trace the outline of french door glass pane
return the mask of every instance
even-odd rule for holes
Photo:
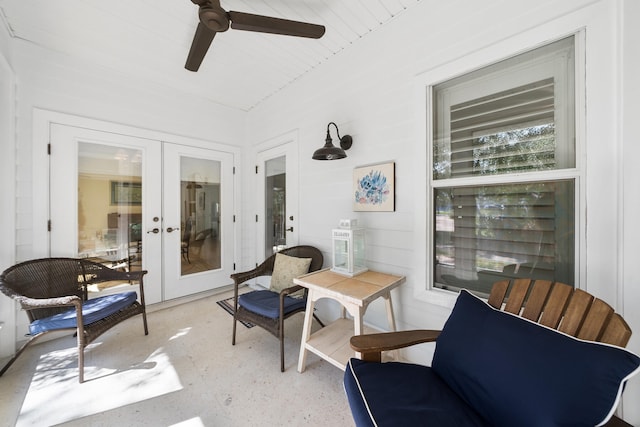
[[[181,223],[181,275],[187,275],[221,268],[220,233],[221,194],[220,190],[221,178],[221,163],[218,161],[188,157],[181,157],[180,164],[180,176],[181,184],[180,189]]]
[[[142,268],[142,154],[141,150],[107,145],[79,142],[78,154],[78,256],[91,258],[106,263],[111,267],[129,270],[138,270]]]
[[[267,161],[265,169],[265,243],[265,254],[272,254],[286,247],[286,157],[282,156]]]
[[[435,190],[435,281],[438,287],[449,289],[465,288],[488,294],[494,282],[504,279],[522,277],[558,281],[569,284],[574,284],[574,180],[562,180],[561,181],[463,187],[444,187]]]

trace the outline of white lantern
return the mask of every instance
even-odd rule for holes
[[[365,265],[365,228],[350,227],[355,224],[356,220],[349,220],[348,224],[349,228],[332,229],[332,242],[333,250],[332,271],[351,277],[355,276],[368,270]],[[342,220],[340,225],[344,225],[344,220]]]

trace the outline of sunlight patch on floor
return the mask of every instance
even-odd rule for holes
[[[186,335],[190,332],[191,328],[182,328],[184,329],[180,329],[175,335],[170,338],[169,337],[169,341],[177,339],[182,337]]]
[[[162,395],[178,391],[183,388],[169,358],[163,350],[159,349],[142,362],[134,364],[126,368],[97,368],[90,366],[85,368],[85,383],[78,383],[77,352],[75,348],[49,352],[42,356],[21,410],[17,426],[52,425],[81,418]],[[61,405],[51,405],[55,401]]]
[[[195,417],[176,424],[172,424],[172,425],[168,427],[204,427],[204,425],[200,417]]]

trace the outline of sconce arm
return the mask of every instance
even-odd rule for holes
[[[340,137],[339,130],[337,126],[334,122],[330,122],[327,126],[327,132],[326,141],[329,142],[331,141],[330,132],[330,126],[332,125],[335,127],[338,138],[340,142],[340,145],[342,149],[347,150],[351,148],[352,142],[352,137],[349,135],[344,135],[344,137]]]

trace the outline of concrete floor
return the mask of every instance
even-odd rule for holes
[[[0,426],[64,425],[69,426],[328,426],[354,426],[342,385],[342,371],[312,354],[307,357],[307,369],[303,374],[296,372],[303,315],[297,315],[287,321],[285,349],[286,372],[281,373],[279,367],[279,340],[257,326],[249,329],[239,324],[236,346],[231,345],[232,317],[217,305],[216,301],[232,295],[228,292],[169,308],[148,313],[150,335],[144,336],[141,317],[130,319],[103,335],[85,351],[85,384],[77,383],[76,339],[69,336],[38,344],[28,349],[0,379]]]

